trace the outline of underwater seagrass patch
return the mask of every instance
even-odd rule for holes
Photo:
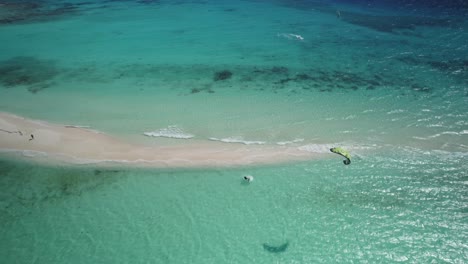
[[[265,251],[272,253],[281,253],[286,251],[289,246],[289,241],[286,242],[280,245],[273,245],[265,243],[262,244],[263,247]]]
[[[6,88],[22,87],[26,87],[30,92],[35,93],[48,87],[51,85],[51,81],[58,75],[58,69],[53,61],[38,59],[34,57],[18,56],[20,57],[14,57],[4,61],[0,61],[0,84]]]
[[[395,34],[398,34],[402,31],[412,31],[416,29],[416,27],[448,27],[457,24],[458,21],[451,19],[446,19],[421,16],[395,16],[383,15],[369,14],[347,11],[345,12],[341,12],[341,19],[346,22],[351,24],[368,28],[376,31]]]
[[[2,1],[0,4],[0,24],[11,24],[26,23],[43,22],[61,19],[71,15],[76,15],[79,11],[81,4],[63,3],[40,1]]]
[[[219,71],[215,72],[213,79],[215,81],[221,81],[226,80],[231,78],[233,74],[231,71],[227,70],[221,70],[223,71]]]

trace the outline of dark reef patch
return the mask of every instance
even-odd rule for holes
[[[313,78],[307,74],[303,73],[300,74],[297,74],[295,79],[301,81],[310,80]]]
[[[93,172],[95,176],[108,174],[113,174],[121,172],[118,170],[107,170],[99,169],[95,169]]]
[[[224,89],[254,90],[287,93],[326,92],[337,91],[341,92],[368,91],[383,89],[406,89],[410,91],[430,92],[433,88],[429,83],[411,77],[401,76],[398,72],[386,71],[376,67],[365,67],[361,70],[346,68],[336,70],[318,67],[310,68],[289,68],[282,66],[256,66],[234,65],[215,66],[207,65],[183,65],[135,63],[107,66],[94,63],[88,63],[75,68],[61,71],[60,78],[72,81],[95,83],[111,83],[115,80],[129,82],[135,90],[144,91],[156,90],[160,87],[165,87],[179,92],[181,96],[220,92]],[[31,88],[40,91],[41,86]]]
[[[70,15],[74,15],[78,14],[80,8],[80,4],[68,3],[59,3],[55,2],[51,3],[44,1],[23,1],[19,2],[9,1],[8,2],[0,3],[0,24],[32,23],[37,22],[44,22],[53,20],[62,19]]]
[[[383,77],[379,75],[367,76],[363,74],[354,73],[350,72],[334,71],[311,70],[306,73],[299,73],[292,77],[282,78],[274,83],[278,85],[285,85],[290,82],[296,82],[296,84],[302,85],[302,89],[308,90],[312,88],[320,88],[320,91],[331,91],[332,89],[353,90],[358,90],[359,88],[370,87],[373,89],[380,86],[390,85],[390,81],[385,81]],[[326,89],[322,88],[324,87],[329,87]]]
[[[0,61],[0,85],[1,85],[7,88],[11,88],[19,86],[26,87],[31,93],[36,93],[50,86],[53,80],[59,72],[53,61],[41,60],[34,57],[14,57],[4,61]]]
[[[440,71],[447,72],[468,71],[468,60],[458,59],[454,59],[456,60],[446,60],[440,61],[430,60],[426,62],[431,67]]]
[[[290,71],[289,70],[287,67],[281,66],[275,66],[273,67],[272,67],[270,71],[272,72],[270,73],[279,74],[286,74]]]
[[[419,82],[415,79],[407,78],[400,75],[396,76],[390,72],[385,72],[378,68],[366,68],[361,71],[353,69],[345,70],[338,70],[319,68],[288,68],[280,65],[276,66],[255,66],[233,65],[218,66],[202,65],[190,65],[186,66],[170,65],[144,64],[133,63],[115,68],[109,76],[104,76],[102,81],[109,79],[109,82],[117,78],[128,78],[133,80],[137,83],[146,83],[155,89],[159,86],[171,87],[175,90],[180,90],[180,95],[184,96],[190,94],[214,93],[226,89],[232,89],[266,91],[288,93],[325,92],[341,91],[339,92],[370,91],[384,89],[405,89],[416,92],[430,92],[433,88],[429,83]],[[233,79],[233,71],[236,75],[236,79],[231,81],[223,81]],[[85,71],[84,75],[92,75],[93,70],[89,73]],[[83,79],[80,74],[74,78]]]
[[[283,75],[288,74],[289,70],[287,67],[281,66],[274,66],[270,68],[263,68],[255,67],[253,71],[251,71],[255,74],[270,74]]]
[[[278,246],[276,246],[270,245],[266,243],[263,243],[262,245],[264,249],[265,250],[271,253],[281,253],[286,251],[289,246],[289,242],[286,242]]]
[[[464,83],[468,83],[468,60],[464,59],[457,59],[437,60],[433,58],[427,57],[407,56],[403,56],[396,59],[408,65],[414,66],[418,66],[429,67],[440,72],[444,74],[449,75],[460,80]]]
[[[313,10],[324,11],[328,11],[333,9],[331,5],[325,1],[315,0],[273,0],[273,2],[275,2],[284,7],[297,9],[302,10]]]
[[[102,195],[107,195],[107,189],[111,187],[126,175],[116,170],[52,166],[40,166],[23,161],[11,160],[0,160],[0,186],[2,190],[0,194],[0,222],[5,223],[12,221],[16,221],[23,216],[38,210],[44,204],[48,204],[61,203],[69,199],[77,199],[84,194],[90,192],[98,192]]]
[[[434,17],[415,15],[384,15],[355,12],[350,10],[342,9],[337,10],[336,6],[325,1],[303,0],[275,0],[277,4],[285,7],[298,9],[304,11],[315,11],[328,14],[333,16],[337,16],[341,20],[351,24],[368,28],[376,31],[395,34],[410,35],[415,35],[414,29],[418,27],[452,27],[460,25],[462,21],[453,16],[449,17]],[[358,1],[352,4],[365,9],[377,4],[377,6],[379,1],[367,0],[369,1]],[[462,4],[448,5],[466,8],[468,4]],[[439,3],[437,8],[441,6],[446,6],[446,2]],[[407,8],[407,5],[400,4],[400,8]],[[427,7],[427,1],[425,1],[423,7]],[[458,0],[461,4],[464,0]],[[350,4],[347,0],[346,5]],[[390,3],[391,5],[396,6],[395,4]],[[423,13],[422,11],[417,14]]]
[[[371,29],[376,31],[388,33],[400,33],[404,31],[413,31],[417,27],[449,27],[458,24],[457,20],[446,18],[439,18],[420,16],[400,16],[378,15],[361,13],[346,11],[341,11],[341,19],[346,22]]]
[[[221,71],[215,72],[213,79],[215,81],[223,81],[231,78],[233,74],[231,71],[227,70],[223,70]]]
[[[101,3],[109,4],[109,6],[114,3],[124,3],[128,2],[131,3],[135,3],[145,5],[154,5],[161,4],[161,1],[159,0],[103,0],[105,1],[101,1]]]
[[[161,4],[161,0],[104,0],[103,3],[110,3],[108,4],[117,3],[126,3],[124,2],[135,3],[145,5],[157,5]],[[176,4],[174,3],[170,2],[172,3],[170,4]]]
[[[74,196],[79,196],[86,192],[95,191],[118,180],[120,171],[116,170],[94,169],[96,170],[68,168],[64,167],[65,168],[52,168],[51,173],[48,177],[46,183],[47,192],[42,194],[42,201],[55,200],[64,198],[71,195]]]
[[[160,4],[160,0],[138,0],[137,3],[142,4],[147,4],[145,5],[152,4]]]
[[[389,8],[397,10],[406,9],[410,8],[414,10],[428,9],[429,8],[434,10],[446,12],[452,9],[460,10],[468,8],[468,2],[465,0],[436,1],[420,0],[381,0],[377,1],[373,0],[335,0],[339,3],[341,2],[349,5],[350,3],[362,6],[368,6],[380,8]]]
[[[194,94],[202,92],[213,93],[215,93],[215,91],[211,89],[211,86],[209,85],[205,85],[205,87],[199,88],[192,88],[190,91],[191,94]]]
[[[157,5],[162,2],[159,0],[120,0],[90,1],[77,2],[55,1],[47,1],[43,0],[35,1],[18,1],[10,0],[8,1],[0,1],[0,25],[26,23],[44,22],[64,19],[68,17],[78,15],[85,11],[100,9],[106,9],[110,7],[112,3],[125,2],[136,3],[142,5]],[[105,4],[109,2],[109,6]]]

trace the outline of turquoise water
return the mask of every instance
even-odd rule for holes
[[[467,260],[466,239],[466,207],[467,203],[466,188],[467,174],[466,155],[427,154],[408,151],[396,151],[387,156],[371,156],[344,167],[339,161],[324,160],[283,166],[245,168],[234,170],[203,170],[185,171],[131,170],[119,168],[108,170],[88,168],[40,167],[18,162],[2,162],[2,245],[0,253],[6,262],[67,263],[97,262],[102,263],[310,263],[364,262],[461,263]],[[241,179],[244,174],[254,175],[254,181],[247,185]],[[269,252],[263,245],[280,248],[278,252]]]
[[[189,144],[194,141],[220,140],[262,143],[266,145],[289,144],[309,151],[326,152],[330,146],[341,145],[352,151],[353,163],[344,167],[340,159],[331,155],[317,161],[225,169],[168,170],[41,165],[23,158],[3,155],[0,162],[1,259],[7,263],[336,263],[344,262],[366,263],[465,263],[468,258],[467,186],[468,114],[468,42],[466,6],[438,8],[428,4],[393,5],[387,1],[359,5],[348,2],[277,1],[43,1],[33,4],[22,1],[8,1],[0,5],[0,110],[28,117],[57,123],[89,126],[127,140],[147,144]],[[172,137],[144,137],[143,132],[168,132]],[[255,180],[249,184],[242,183],[242,175],[253,175]],[[192,139],[176,138],[187,134],[194,135]]]

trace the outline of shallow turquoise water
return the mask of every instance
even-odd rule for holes
[[[445,153],[434,155],[396,150],[391,155],[367,157],[355,160],[351,166],[342,166],[339,160],[326,160],[280,166],[243,168],[234,170],[196,170],[190,171],[132,170],[117,168],[111,170],[87,168],[41,167],[23,163],[2,161],[2,245],[0,252],[5,261],[22,263],[34,260],[38,263],[64,262],[73,263],[91,262],[110,263],[146,262],[157,263],[239,263],[243,262],[272,263],[399,262],[423,263],[438,262],[462,263],[467,259],[466,242],[466,187],[467,175],[466,154],[448,158]],[[242,175],[254,175],[254,181],[248,184],[242,181]],[[284,251],[270,252],[263,246],[285,247]]]
[[[274,145],[286,142],[310,151],[327,152],[330,146],[339,145],[351,150],[353,161],[350,166],[343,166],[340,159],[331,155],[319,161],[233,169],[155,170],[38,165],[32,161],[2,155],[0,173],[1,259],[7,263],[334,263],[342,262],[371,263],[463,263],[467,261],[467,182],[468,92],[466,12],[417,6],[410,10],[388,6],[319,3],[311,1],[96,1],[79,5],[80,1],[70,1],[67,9],[63,2],[42,2],[37,6],[20,3],[0,6],[0,110],[57,123],[90,126],[125,139],[146,144],[185,144],[196,140],[225,139]],[[193,139],[144,137],[142,133],[169,131],[193,135]],[[242,183],[242,177],[248,173],[256,178],[251,184]]]

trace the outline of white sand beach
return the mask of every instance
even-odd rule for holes
[[[183,146],[170,146],[150,147],[139,144],[124,141],[110,135],[86,128],[54,124],[43,121],[28,119],[8,113],[2,112],[0,116],[0,151],[21,154],[25,157],[31,157],[41,161],[62,162],[76,164],[100,164],[118,163],[128,165],[159,167],[209,167],[250,165],[274,163],[309,159],[320,156],[320,154],[304,151],[294,147],[280,146],[255,146],[206,141],[189,143]]]

